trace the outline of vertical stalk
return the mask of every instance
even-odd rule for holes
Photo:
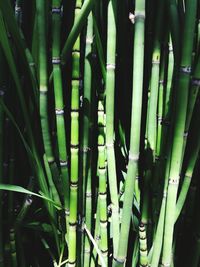
[[[106,151],[105,146],[105,124],[104,105],[103,100],[99,100],[98,107],[98,126],[99,130],[98,141],[98,164],[99,186],[99,198],[100,220],[100,247],[104,261],[107,265],[108,260],[107,258],[108,254],[107,225],[107,185],[106,178],[107,174],[105,160],[105,155]]]
[[[164,238],[163,245],[162,264],[165,266],[169,266],[171,262],[172,246],[173,241],[174,225],[176,205],[176,201],[179,182],[180,169],[182,162],[182,156],[184,140],[184,132],[186,120],[187,107],[188,99],[188,92],[190,77],[192,56],[193,42],[196,15],[197,5],[197,1],[196,0],[192,1],[187,1],[186,5],[185,22],[183,34],[183,44],[181,60],[179,78],[177,86],[176,107],[175,111],[174,128],[173,138],[172,145],[172,152],[168,186],[165,220]]]
[[[64,111],[63,90],[62,81],[62,77],[60,63],[60,49],[61,33],[60,35],[61,29],[61,0],[53,0],[52,3],[52,42],[52,54],[53,76],[54,93],[55,101],[55,111],[56,119],[57,137],[58,149],[59,161],[61,170],[63,190],[64,194],[64,202],[66,217],[66,222],[68,225],[69,209],[69,183],[68,164],[67,153],[66,134],[65,130]]]
[[[92,211],[92,186],[91,181],[92,172],[91,146],[91,140],[92,134],[91,130],[92,120],[91,112],[92,88],[92,61],[91,63],[92,57],[93,33],[93,17],[91,12],[88,17],[87,25],[86,38],[85,56],[84,61],[84,81],[83,85],[84,89],[83,96],[83,125],[82,148],[82,158],[83,162],[82,177],[82,185],[83,183],[82,192],[82,197],[81,202],[82,200],[83,204],[79,206],[83,209],[80,210],[84,219],[85,216],[85,223],[88,229],[91,233]],[[91,248],[90,241],[88,237],[84,231],[84,267],[90,266]]]
[[[40,102],[40,117],[41,121],[42,133],[43,140],[45,153],[47,157],[47,159],[49,163],[50,164],[54,162],[54,157],[52,149],[50,132],[48,116],[48,96],[47,69],[47,54],[46,49],[47,43],[46,22],[45,0],[36,0],[37,23],[38,42],[39,58],[39,80]]]
[[[116,167],[114,145],[114,113],[115,91],[115,68],[116,46],[116,20],[115,15],[116,9],[115,11],[117,0],[109,0],[108,5],[108,10],[107,41],[107,49],[106,68],[107,68],[105,89],[106,93],[106,145],[107,153],[108,171],[108,175],[109,187],[112,205],[112,212],[113,240],[114,258],[117,254],[117,250],[119,239],[119,212],[118,193],[116,171]]]
[[[79,159],[79,93],[81,77],[80,72],[80,35],[76,41],[73,47],[72,54],[72,80],[71,103],[71,157],[70,176],[71,174],[70,181],[70,208],[69,223],[68,246],[68,257],[69,261],[68,266],[71,267],[76,266],[76,262],[77,232],[77,209],[78,195]],[[77,0],[75,8],[75,20],[74,18],[75,24],[78,17],[82,4],[82,0]]]
[[[132,210],[132,206],[134,194],[134,189],[135,179],[138,173],[138,166],[140,147],[141,120],[142,107],[143,85],[144,54],[144,46],[145,24],[145,0],[135,2],[135,14],[134,18],[135,22],[134,49],[133,74],[132,112],[131,117],[130,149],[129,154],[129,158],[127,174],[125,184],[124,200],[122,214],[121,225],[121,229],[117,256],[113,265],[116,266],[124,266],[127,254],[128,243],[130,226]],[[109,164],[109,158],[108,161]]]

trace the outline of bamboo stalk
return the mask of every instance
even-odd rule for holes
[[[118,193],[116,171],[116,167],[114,145],[114,111],[115,89],[115,68],[116,46],[116,22],[115,18],[116,6],[116,0],[110,0],[108,3],[108,9],[107,40],[107,48],[106,67],[107,71],[106,74],[106,83],[105,87],[106,97],[106,150],[108,166],[108,173],[109,189],[111,198],[112,206],[112,216],[113,236],[113,240],[114,258],[117,254],[117,250],[119,239],[119,212]]]
[[[83,163],[82,178],[83,179],[82,184],[83,184],[82,189],[81,200],[84,204],[80,205],[81,208],[80,213],[82,213],[83,221],[85,216],[85,223],[88,229],[91,233],[92,213],[92,172],[91,168],[92,160],[91,156],[92,134],[91,126],[92,124],[91,108],[92,102],[91,104],[92,98],[92,78],[93,74],[92,67],[92,57],[93,35],[93,17],[91,12],[88,17],[87,25],[86,38],[85,56],[84,63],[84,81],[83,85],[84,89],[83,96],[83,122],[82,145],[82,159]],[[86,267],[90,265],[91,249],[90,239],[87,237],[84,231],[84,265],[82,266]]]
[[[98,126],[99,130],[98,141],[98,164],[99,186],[99,202],[100,208],[99,206],[100,212],[100,247],[106,266],[108,263],[108,246],[107,225],[107,181],[106,176],[107,174],[105,160],[105,155],[106,151],[105,144],[105,125],[104,104],[104,100],[99,100],[98,107]]]
[[[145,20],[145,1],[136,1],[135,12],[134,17],[135,25],[134,48],[133,75],[133,84],[132,91],[133,89],[132,102],[131,127],[129,158],[126,180],[125,183],[125,187],[124,200],[122,214],[121,225],[121,229],[118,247],[117,257],[115,259],[114,266],[123,266],[125,262],[127,253],[129,232],[131,219],[132,207],[134,192],[134,188],[135,178],[138,173],[138,164],[140,148],[141,119],[142,107],[143,83],[144,54],[144,38],[145,30],[144,26]],[[109,164],[109,158],[108,161]]]
[[[179,180],[179,176],[182,158],[184,133],[186,118],[187,107],[188,97],[188,92],[192,57],[193,41],[195,22],[197,4],[196,0],[191,2],[187,2],[186,9],[184,30],[183,37],[183,45],[180,68],[179,81],[178,79],[176,102],[176,106],[174,123],[175,127],[173,135],[172,148],[172,153],[168,187],[166,208],[165,221],[163,248],[162,263],[165,266],[169,266],[171,262],[172,246],[173,240],[174,224],[175,214],[176,200],[178,188]]]
[[[77,238],[77,224],[78,194],[79,172],[79,94],[81,77],[80,68],[80,35],[74,45],[72,52],[72,80],[71,103],[71,149],[70,147],[71,152],[70,181],[70,206],[69,223],[68,246],[68,257],[69,261],[68,266],[76,266],[76,252],[77,242],[76,244]],[[77,0],[75,7],[75,20],[74,18],[75,24],[78,17],[82,4],[82,0]]]
[[[69,184],[68,161],[67,152],[66,133],[65,129],[64,110],[63,88],[62,83],[62,76],[60,64],[60,53],[61,31],[61,0],[53,0],[52,3],[52,44],[52,54],[53,76],[54,93],[55,105],[56,125],[57,133],[58,151],[59,159],[59,163],[61,171],[64,196],[64,202],[66,218],[66,223],[68,226],[69,214]]]

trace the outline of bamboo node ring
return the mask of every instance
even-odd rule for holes
[[[129,155],[129,160],[132,161],[138,161],[139,159],[139,154],[134,154],[136,155],[130,154]]]
[[[178,185],[179,182],[178,179],[174,178],[176,179],[170,178],[169,179],[169,184],[176,185]]]
[[[63,115],[64,114],[64,110],[62,109],[55,109],[56,116],[57,115]]]
[[[180,72],[186,74],[190,74],[192,69],[191,70],[191,66],[181,66],[180,68]]]
[[[61,167],[68,166],[68,162],[66,161],[60,160],[60,165]]]
[[[86,39],[86,43],[89,44],[93,44],[93,36],[92,38],[88,37]]]
[[[196,86],[200,86],[200,79],[196,78],[193,78],[192,81],[192,85]]]
[[[53,7],[52,10],[52,14],[60,14],[61,12],[61,8],[59,7]]]
[[[17,5],[15,7],[15,12],[21,12],[21,7]]]
[[[52,64],[55,64],[56,65],[61,63],[60,57],[53,57],[52,60]]]
[[[111,69],[115,70],[115,64],[113,63],[107,63],[106,66],[107,70],[111,70]]]

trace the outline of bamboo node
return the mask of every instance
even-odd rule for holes
[[[63,115],[64,114],[64,110],[62,109],[55,109],[56,116],[57,115]]]
[[[196,86],[200,86],[200,79],[196,78],[193,78],[192,81],[192,85]]]
[[[88,37],[86,37],[86,44],[93,44],[93,36],[92,38]]]
[[[35,65],[35,62],[29,62],[29,66],[32,67],[36,66]]]
[[[145,12],[140,12],[142,11],[138,12],[135,12],[134,18],[135,16],[135,22],[138,18],[139,19],[145,20]]]
[[[61,14],[61,10],[62,11],[61,7],[52,7],[52,14]]]
[[[139,159],[139,153],[137,154],[133,155],[135,154],[129,154],[129,160],[132,161],[137,162]]]
[[[187,175],[186,173],[185,177],[190,180],[192,179],[192,175]]]
[[[83,147],[82,150],[82,152],[86,153],[90,151],[92,149],[89,147]]]
[[[70,212],[69,209],[65,209],[65,215],[68,216],[69,216]]]
[[[52,60],[52,64],[57,65],[61,63],[60,57],[53,57]]]
[[[113,63],[107,63],[106,65],[106,69],[109,70],[115,70],[115,64]]]
[[[61,167],[65,167],[68,166],[68,162],[66,161],[60,160],[60,165]]]
[[[152,60],[152,64],[156,65],[160,65],[160,60],[154,59],[156,60]]]
[[[169,178],[169,184],[176,185],[180,184],[179,183],[179,180],[177,178],[173,179],[175,178]]]
[[[16,12],[20,13],[22,10],[20,6],[16,5],[15,8],[15,12]]]
[[[120,259],[122,258],[114,258],[114,260],[118,263],[123,264],[126,260],[126,258]]]
[[[180,68],[180,72],[184,74],[190,74],[192,70],[191,66],[181,66]]]
[[[92,197],[92,192],[86,192],[85,196],[86,194],[86,198],[88,198]]]

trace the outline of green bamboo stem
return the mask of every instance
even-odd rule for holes
[[[148,263],[148,257],[147,253],[148,255],[147,248],[147,242],[146,229],[145,225],[141,223],[139,226],[139,246],[140,256],[139,263],[141,267],[144,266],[149,266]]]
[[[107,174],[105,160],[105,155],[106,151],[105,144],[105,124],[104,105],[103,100],[99,100],[98,107],[98,126],[99,130],[98,141],[98,165],[99,185],[99,189],[100,221],[100,247],[104,260],[107,266],[108,258],[108,246],[107,225],[107,183],[106,178]]]
[[[170,164],[171,157],[170,156],[170,144],[168,144],[166,156],[167,161],[164,163],[166,164],[164,176],[164,185],[162,199],[159,216],[158,220],[157,225],[155,236],[153,241],[152,250],[153,248],[151,260],[150,262],[150,266],[155,267],[157,267],[158,266],[161,254],[163,241],[164,225],[165,218],[166,200],[167,192],[168,180]]]
[[[157,120],[156,113],[157,115],[158,98],[159,80],[160,66],[161,46],[160,48],[161,37],[161,33],[162,27],[161,29],[162,22],[164,15],[165,1],[160,1],[159,3],[156,23],[155,36],[153,48],[152,59],[151,84],[150,82],[150,94],[148,106],[148,111],[147,132],[147,145],[151,149],[153,157],[153,160],[155,160],[156,141],[157,137]]]
[[[77,242],[76,244],[77,238],[77,216],[78,206],[77,204],[78,200],[79,166],[79,90],[81,77],[80,70],[80,35],[74,45],[72,52],[72,80],[71,103],[71,149],[70,147],[71,152],[70,181],[70,206],[69,223],[68,246],[68,261],[69,259],[68,266],[71,267],[76,266],[76,254]],[[80,10],[81,10],[82,2],[81,0],[77,0],[75,8],[75,15],[74,24],[78,18]]]
[[[68,226],[69,214],[69,185],[68,162],[67,152],[66,135],[65,129],[64,110],[63,91],[62,82],[62,77],[60,63],[60,53],[61,31],[61,0],[53,0],[52,3],[52,54],[53,76],[54,94],[55,104],[56,126],[57,132],[58,154],[61,171],[64,196],[64,202],[66,217],[66,222]]]
[[[135,24],[134,49],[133,74],[133,87],[132,104],[130,144],[129,159],[126,179],[125,184],[125,189],[123,206],[121,224],[121,229],[119,241],[118,250],[117,256],[114,263],[114,266],[123,266],[126,259],[127,253],[129,232],[131,219],[133,198],[134,196],[134,190],[135,178],[138,173],[138,164],[140,148],[141,119],[142,106],[143,84],[144,53],[144,39],[145,27],[144,29],[145,21],[145,1],[136,1],[134,18]],[[108,163],[109,165],[109,158]]]
[[[188,92],[190,76],[191,65],[193,44],[193,40],[195,24],[196,12],[197,4],[196,0],[191,2],[187,2],[186,7],[185,22],[183,36],[183,45],[181,61],[179,78],[177,86],[176,106],[174,124],[175,125],[172,142],[172,154],[170,170],[169,175],[169,182],[167,195],[166,212],[165,219],[164,240],[163,245],[162,264],[165,266],[169,266],[171,262],[172,246],[173,240],[174,224],[176,205],[176,200],[178,188],[179,180],[179,176],[182,159],[184,132],[186,119],[188,96]]]
[[[134,247],[132,259],[132,267],[136,267],[138,262],[139,256],[139,239],[137,235],[134,245]]]
[[[61,63],[64,64],[66,63],[67,56],[69,55],[80,33],[89,14],[92,9],[94,1],[95,0],[85,0],[83,5],[81,9],[80,8],[79,16],[78,14],[75,22],[65,43],[61,53]]]
[[[105,89],[106,93],[106,142],[108,169],[108,175],[109,187],[112,205],[113,244],[114,254],[115,258],[117,254],[117,250],[119,239],[119,214],[118,191],[117,186],[116,167],[114,145],[114,111],[115,89],[115,74],[116,40],[116,27],[115,14],[115,10],[116,0],[110,0],[108,3],[108,14],[107,37],[107,49],[106,68],[107,68]]]
[[[187,139],[191,121],[195,104],[197,99],[198,91],[199,93],[200,79],[200,56],[198,56],[198,59],[197,64],[195,67],[194,73],[192,76],[189,93],[187,110],[186,121],[184,135],[184,142],[183,147],[182,162],[183,160],[184,154],[187,142]]]
[[[92,211],[92,187],[91,189],[92,183],[91,179],[92,173],[91,166],[92,162],[91,157],[91,127],[92,123],[91,118],[92,82],[92,65],[91,59],[92,55],[93,35],[93,17],[91,12],[88,17],[87,25],[86,38],[85,56],[84,63],[84,81],[83,85],[84,89],[83,98],[83,125],[82,148],[82,159],[83,163],[82,178],[83,179],[82,198],[83,205],[80,205],[82,209],[79,213],[84,213],[82,214],[83,220],[85,216],[85,223],[88,229],[91,233]],[[84,267],[88,267],[90,263],[91,251],[91,246],[90,241],[88,237],[84,231]]]
[[[51,140],[49,123],[48,114],[48,100],[47,96],[48,92],[47,75],[47,58],[46,45],[47,47],[46,38],[46,19],[45,2],[43,1],[38,0],[36,1],[37,23],[38,40],[39,60],[39,80],[40,102],[40,114],[42,133],[43,140],[45,153],[47,157],[47,159],[49,163],[50,164],[54,162],[54,156],[53,154]]]

